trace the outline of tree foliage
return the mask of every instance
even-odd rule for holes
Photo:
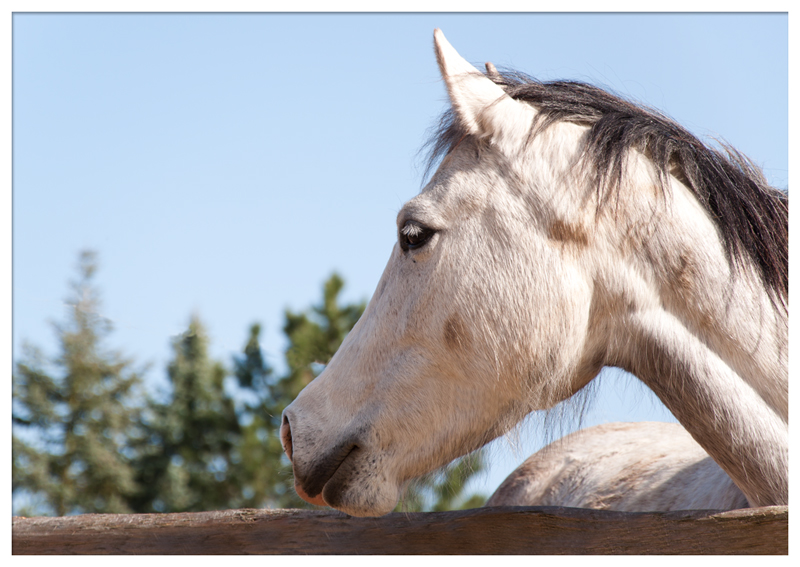
[[[186,331],[172,341],[173,357],[167,368],[170,390],[166,402],[159,403],[151,400],[147,419],[142,423],[147,435],[147,445],[141,447],[138,471],[142,489],[137,500],[137,511],[199,511],[225,508],[239,499],[240,485],[237,467],[236,450],[241,441],[241,430],[232,397],[225,390],[224,383],[227,372],[223,365],[208,358],[208,334],[197,316],[193,316]]]
[[[99,313],[99,303],[92,279],[97,267],[95,256],[89,252],[81,254],[78,282],[72,284],[67,323],[54,326],[60,345],[60,355],[49,359],[30,345],[15,367],[13,382],[13,494],[28,496],[15,506],[16,513],[63,514],[90,512],[178,512],[250,507],[311,507],[295,494],[291,467],[280,444],[281,415],[284,408],[323,370],[365,309],[365,303],[342,304],[339,298],[345,282],[335,273],[324,284],[321,302],[302,312],[285,311],[283,330],[287,340],[284,372],[279,375],[266,361],[260,345],[261,325],[251,324],[242,352],[233,356],[230,368],[210,357],[208,333],[197,315],[191,317],[187,330],[172,340],[172,357],[166,369],[169,389],[158,397],[143,390],[140,373],[133,370],[131,361],[101,347],[112,326]],[[458,509],[482,504],[482,496],[464,497],[465,482],[484,466],[479,452],[411,484],[398,508],[406,511]]]
[[[137,490],[132,450],[141,435],[139,427],[141,377],[132,368],[132,362],[119,354],[103,349],[103,340],[111,330],[110,322],[99,314],[99,298],[92,281],[97,267],[95,254],[84,251],[79,260],[79,279],[71,284],[67,321],[54,326],[60,345],[60,355],[49,360],[39,349],[28,345],[13,374],[12,435],[12,490],[44,500],[46,509],[57,515],[87,512],[131,512],[128,500]],[[20,514],[27,511],[23,505]]]
[[[244,501],[242,505],[246,507],[269,507],[273,508],[298,507],[303,503],[296,495],[293,489],[291,468],[284,454],[279,435],[281,413],[282,409],[276,400],[280,398],[273,369],[266,362],[259,343],[261,326],[256,323],[251,325],[248,339],[241,355],[234,357],[234,374],[240,387],[245,393],[241,411],[242,435],[238,449],[241,462]]]

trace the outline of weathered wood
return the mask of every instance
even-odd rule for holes
[[[436,513],[396,513],[378,518],[355,518],[333,511],[265,510],[250,509],[181,514],[91,515],[64,517],[12,518],[12,554],[788,554],[788,506],[778,506],[722,512],[704,511],[652,513],[630,513],[551,507],[499,507]]]

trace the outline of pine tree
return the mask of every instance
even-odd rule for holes
[[[234,358],[234,372],[240,388],[244,391],[242,407],[239,412],[242,435],[236,449],[236,456],[242,484],[242,499],[238,507],[266,507],[277,508],[295,505],[293,489],[286,495],[287,480],[292,478],[291,468],[283,452],[279,436],[281,413],[275,409],[274,375],[272,368],[266,363],[259,343],[261,328],[259,324],[253,324],[250,328],[248,339],[242,354]]]
[[[60,346],[60,355],[49,360],[38,348],[27,345],[13,375],[12,494],[19,497],[26,495],[35,505],[19,508],[18,513],[54,514],[59,515],[89,512],[130,512],[127,500],[137,489],[133,465],[131,440],[136,438],[139,408],[135,403],[141,384],[140,375],[132,370],[132,361],[103,348],[103,341],[112,330],[110,322],[99,314],[100,302],[93,281],[97,266],[96,255],[89,250],[80,255],[78,281],[71,283],[72,293],[68,299],[69,315],[65,323],[54,325]]]
[[[287,310],[283,329],[289,343],[285,353],[287,373],[278,378],[265,361],[259,343],[260,325],[252,325],[242,354],[234,357],[233,366],[239,397],[232,396],[224,381],[232,374],[208,355],[208,336],[198,317],[192,317],[187,331],[172,341],[173,357],[167,368],[170,390],[160,401],[141,393],[141,378],[128,359],[102,348],[102,340],[111,332],[111,324],[99,314],[99,301],[92,283],[96,268],[95,255],[89,252],[81,255],[79,280],[73,284],[68,321],[55,327],[61,347],[60,355],[51,359],[27,344],[13,375],[12,491],[16,501],[27,500],[27,506],[15,506],[16,513],[157,512],[197,511],[245,507],[311,507],[295,494],[291,467],[282,450],[279,436],[282,411],[325,367],[365,309],[364,302],[341,306],[338,300],[344,281],[334,273],[324,284],[322,303],[298,314]],[[463,497],[464,483],[483,466],[479,453],[412,484],[399,508],[406,510],[441,510],[479,505],[482,497]]]
[[[276,407],[281,412],[322,370],[338,349],[347,334],[353,327],[363,313],[366,306],[365,302],[339,306],[339,295],[344,286],[344,280],[334,272],[323,285],[323,302],[302,313],[285,312],[285,322],[283,330],[289,342],[285,357],[289,373],[278,382],[274,391]]]
[[[137,511],[175,512],[212,510],[229,508],[240,500],[240,479],[236,471],[235,448],[240,442],[241,432],[232,397],[225,391],[224,382],[227,372],[221,364],[210,359],[208,353],[208,338],[204,327],[197,316],[193,316],[187,330],[172,342],[173,358],[167,370],[171,390],[165,404],[151,401],[149,415],[144,424],[147,434],[146,443],[142,446],[138,470],[142,490],[136,498]]]

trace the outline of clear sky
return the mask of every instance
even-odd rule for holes
[[[171,338],[186,329],[191,313],[198,313],[210,332],[213,356],[226,362],[243,347],[250,322],[263,323],[263,347],[274,367],[282,368],[284,308],[304,309],[320,298],[322,282],[336,269],[346,280],[345,300],[369,299],[396,239],[395,214],[421,188],[423,164],[417,153],[447,100],[432,50],[432,30],[438,26],[467,60],[518,69],[542,79],[577,79],[591,82],[664,111],[703,139],[724,139],[759,163],[774,186],[788,186],[788,16],[769,14],[622,15],[618,14],[186,15],[16,14],[13,23],[13,357],[19,356],[25,339],[54,354],[57,348],[49,321],[64,319],[64,300],[80,249],[91,248],[99,253],[103,311],[116,327],[108,345],[151,365],[148,380],[163,383]],[[672,418],[635,379],[605,375],[583,424]],[[525,434],[518,455],[496,443],[494,467],[478,488],[488,494],[531,451],[541,445],[541,427]]]

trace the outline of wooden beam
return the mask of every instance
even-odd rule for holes
[[[246,509],[211,512],[168,514],[105,515],[95,514],[65,517],[12,518],[12,554],[573,554],[788,554],[788,506],[780,506],[730,511],[698,511],[651,513],[628,513],[552,507],[499,507],[435,513],[394,513],[380,518],[354,518],[335,511],[267,510]]]

